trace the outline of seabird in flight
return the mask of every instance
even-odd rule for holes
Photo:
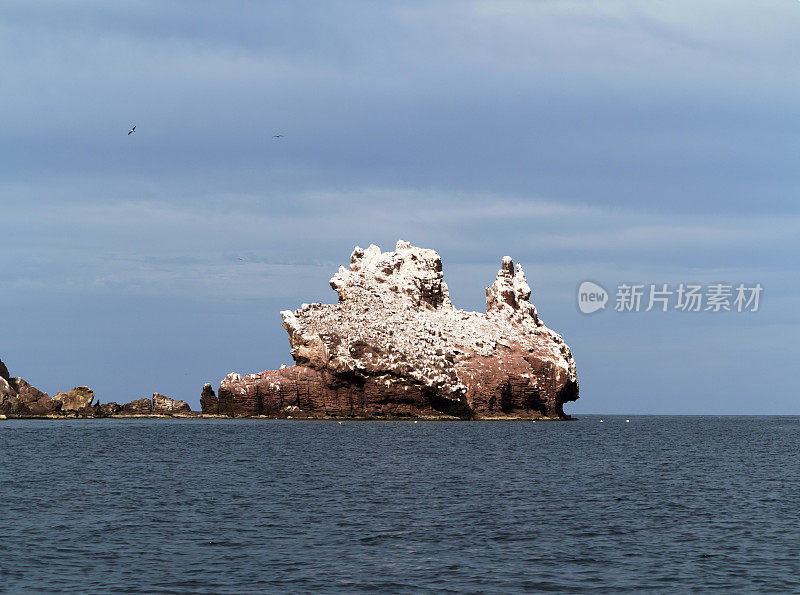
[[[284,136],[281,134],[277,134],[272,137],[274,138],[281,138]]]
[[[135,124],[130,130],[128,133],[128,135],[132,134],[135,130],[136,128]]]

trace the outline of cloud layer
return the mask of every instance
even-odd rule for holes
[[[215,3],[5,2],[0,27],[3,127],[0,133],[1,309],[14,315],[0,354],[14,370],[49,390],[89,382],[105,400],[132,398],[158,390],[195,403],[199,386],[229,371],[272,368],[287,356],[275,309],[333,297],[326,282],[355,244],[391,247],[399,237],[440,251],[457,305],[478,309],[503,253],[525,263],[542,317],[575,347],[585,393],[576,411],[754,412],[752,391],[767,392],[771,412],[797,412],[797,385],[781,371],[799,345],[785,333],[798,325],[796,261],[800,223],[796,194],[798,4],[727,2],[492,2],[239,3],[235,11]],[[575,286],[587,277],[601,282],[763,282],[765,309],[751,318],[580,316],[574,305]],[[619,386],[616,369],[632,377],[630,386]]]

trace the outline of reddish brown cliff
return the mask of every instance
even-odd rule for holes
[[[281,312],[296,366],[249,375],[229,374],[220,385],[218,397],[207,384],[200,399],[203,412],[233,415],[349,416],[366,417],[423,416],[565,418],[563,403],[578,399],[578,385],[572,353],[559,335],[544,326],[529,299],[531,292],[522,269],[505,256],[493,285],[486,289],[487,314],[458,310],[452,306],[437,252],[418,248],[401,241],[394,252],[383,253],[375,246],[354,249],[349,270],[342,267],[329,282],[340,298],[336,305],[306,304],[296,311]]]

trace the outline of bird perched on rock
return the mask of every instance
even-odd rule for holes
[[[136,127],[135,125],[129,130],[128,135],[130,135],[135,131]]]

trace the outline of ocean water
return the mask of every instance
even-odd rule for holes
[[[683,593],[707,588],[725,592],[800,592],[800,417],[645,417],[587,416],[576,422],[352,422],[257,420],[93,420],[0,422],[0,591],[125,592],[149,593],[380,592],[653,591]]]

